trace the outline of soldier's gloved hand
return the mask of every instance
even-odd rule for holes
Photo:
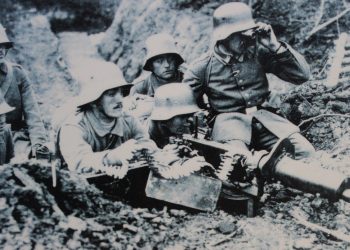
[[[123,165],[123,162],[127,162],[127,161],[132,159],[133,155],[137,150],[141,150],[142,146],[139,145],[136,140],[132,139],[127,141],[118,147],[108,152],[104,159],[104,162],[106,165],[119,166]]]
[[[35,158],[40,159],[46,159],[48,160],[50,156],[50,152],[47,146],[46,146],[42,144],[38,143],[32,146],[32,154]]]

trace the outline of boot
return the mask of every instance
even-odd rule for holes
[[[281,139],[277,142],[269,153],[262,156],[259,161],[257,165],[257,166],[261,173],[264,177],[272,176],[273,172],[274,174],[274,169],[277,163],[286,155],[287,155],[293,158],[295,153],[294,146],[287,137],[283,139]]]

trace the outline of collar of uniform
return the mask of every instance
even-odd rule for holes
[[[152,74],[150,76],[150,81],[153,83],[155,83],[160,86],[164,84],[166,84],[172,82],[182,82],[181,75],[178,69],[177,69],[175,73],[173,78],[169,79],[163,79],[159,77],[154,73],[152,71]]]
[[[4,75],[7,75],[8,71],[8,69],[6,63],[1,63],[0,66],[0,73]]]
[[[124,129],[123,130],[124,125],[123,120],[122,122],[123,117],[117,118],[114,125],[112,125],[112,129],[109,128],[109,127],[102,123],[100,119],[98,119],[92,111],[87,111],[86,114],[87,118],[95,132],[101,137],[103,137],[107,135],[108,134],[114,134],[119,136],[122,137]]]

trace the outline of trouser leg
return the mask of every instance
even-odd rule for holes
[[[253,121],[252,136],[252,147],[256,150],[261,150],[266,149],[264,150],[270,151],[279,139],[279,138],[272,133],[268,130],[259,122],[255,120]],[[315,150],[311,143],[303,136],[299,133],[294,133],[288,137],[295,149],[295,159],[298,160],[305,158],[311,157],[315,154]]]

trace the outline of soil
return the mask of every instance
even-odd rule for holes
[[[104,193],[83,179],[63,169],[59,170],[57,187],[52,187],[51,166],[44,162],[29,161],[0,166],[0,248],[5,249],[201,249],[348,249],[350,244],[318,231],[314,231],[300,224],[294,215],[327,228],[349,235],[350,205],[342,200],[335,202],[314,195],[286,188],[277,183],[265,186],[266,198],[260,205],[257,216],[252,218],[219,209],[211,213],[198,212],[168,205],[153,203],[147,205],[125,197],[128,184],[117,184]],[[97,22],[90,29],[76,21],[76,17],[86,16],[84,11],[76,11],[74,3],[87,10],[85,6],[97,1],[59,1],[67,5],[44,4],[40,1],[27,1],[21,4],[4,1],[4,7],[1,11],[1,23],[7,28],[10,38],[15,41],[15,46],[9,55],[10,59],[19,63],[28,71],[33,83],[47,128],[52,128],[52,115],[56,109],[79,92],[79,82],[75,80],[81,72],[77,66],[81,60],[103,56],[117,63],[123,70],[128,80],[132,80],[139,75],[142,61],[142,49],[141,43],[149,34],[168,28],[179,40],[179,46],[187,61],[192,60],[207,49],[209,43],[210,25],[208,26],[213,9],[222,2],[198,1],[155,1],[152,6],[146,1],[132,9],[128,1],[106,1],[106,5],[95,8],[90,16],[90,24],[103,15],[104,21]],[[314,80],[292,89],[286,87],[281,104],[281,112],[301,128],[302,132],[313,144],[317,150],[316,163],[327,169],[335,170],[350,176],[349,163],[349,89],[344,85],[328,89],[320,73],[327,64],[327,56],[332,50],[332,39],[337,36],[333,26],[305,42],[303,38],[312,27],[318,5],[299,0],[268,4],[259,5],[262,1],[255,1],[255,15],[262,20],[271,20],[281,36],[307,55],[313,66]],[[342,6],[326,0],[327,16],[333,16]],[[168,15],[173,18],[162,26],[152,25],[151,15],[156,15],[154,21],[162,23]],[[137,24],[127,21],[127,16],[140,16],[144,14]],[[103,32],[111,25],[105,34],[93,35],[89,33]],[[341,19],[340,30],[348,20]],[[112,24],[114,10],[118,7],[116,16]],[[199,49],[195,50],[191,44],[197,44]],[[194,19],[194,26],[186,25]],[[115,195],[117,188],[124,190]],[[112,35],[116,27],[120,32]],[[276,11],[285,8],[286,12]]]

